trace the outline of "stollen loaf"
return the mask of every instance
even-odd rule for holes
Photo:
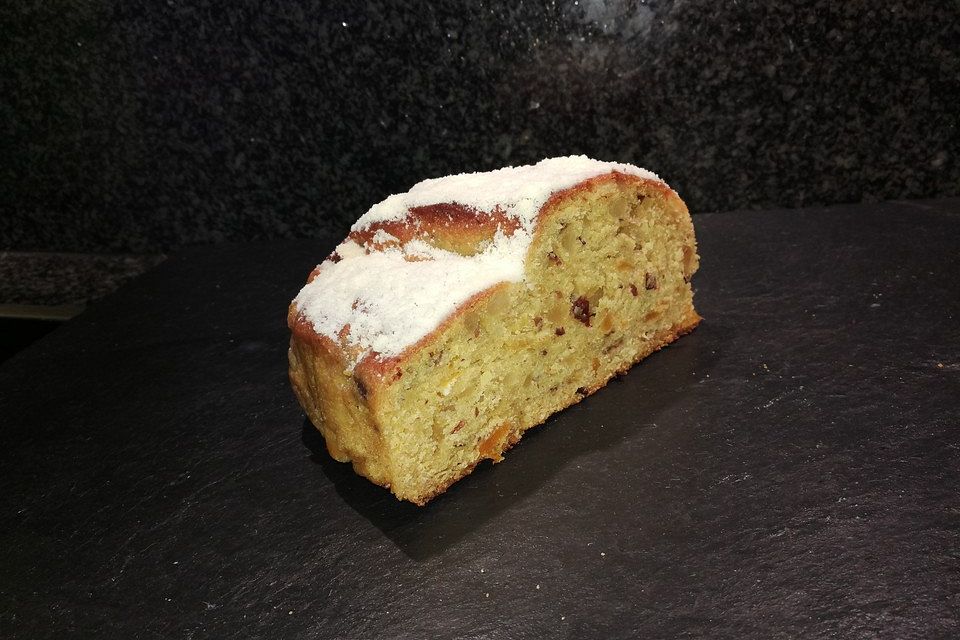
[[[356,472],[389,489],[398,498],[423,505],[486,459],[498,461],[525,431],[604,386],[609,379],[698,326],[690,280],[699,264],[691,218],[682,199],[654,174],[638,167],[577,156],[547,159],[537,164],[426,180],[375,205],[353,225],[347,238],[316,268],[289,307],[289,373],[296,396],[336,460],[351,462]]]

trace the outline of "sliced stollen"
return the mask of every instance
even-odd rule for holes
[[[483,459],[499,461],[525,430],[599,389],[613,376],[697,326],[700,319],[694,309],[690,280],[698,265],[693,226],[684,201],[653,173],[631,165],[603,162],[580,156],[548,159],[534,165],[427,180],[370,208],[353,226],[348,238],[310,274],[309,280],[288,308],[290,378],[301,405],[324,437],[331,456],[405,500],[422,505],[468,473]]]

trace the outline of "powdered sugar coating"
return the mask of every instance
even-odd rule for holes
[[[497,208],[520,221],[520,227],[509,236],[498,230],[491,243],[478,255],[466,256],[446,251],[419,240],[377,251],[348,239],[337,248],[339,262],[325,261],[312,281],[303,288],[293,302],[317,333],[335,340],[344,340],[358,355],[349,368],[372,351],[382,358],[396,356],[426,336],[473,296],[501,282],[520,282],[524,278],[525,260],[540,209],[554,193],[594,177],[614,171],[660,181],[655,174],[632,165],[597,161],[581,155],[544,160],[534,165],[507,168],[483,173],[462,174],[419,182],[408,193],[393,195],[373,207],[352,226],[354,232],[368,228],[372,223],[404,220],[411,208],[453,202],[486,213]],[[387,240],[387,234],[378,229],[374,241]]]

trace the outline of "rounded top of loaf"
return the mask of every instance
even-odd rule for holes
[[[375,205],[354,224],[349,237],[311,274],[311,279],[293,301],[294,311],[318,333],[341,346],[349,370],[365,357],[395,358],[435,330],[443,321],[474,296],[502,282],[518,282],[524,279],[525,261],[541,211],[552,195],[604,174],[619,173],[662,182],[654,173],[632,165],[594,160],[582,155],[547,159],[531,165],[424,180],[405,193],[393,195]]]
[[[486,172],[465,173],[424,180],[416,184],[406,193],[392,195],[369,209],[351,228],[356,232],[379,222],[402,220],[411,209],[442,203],[456,203],[466,208],[482,212],[491,212],[499,208],[520,221],[521,225],[531,230],[541,208],[553,193],[573,186],[583,181],[605,173],[618,172],[658,181],[659,177],[651,171],[628,164],[595,160],[583,155],[545,159],[535,164],[500,169]]]

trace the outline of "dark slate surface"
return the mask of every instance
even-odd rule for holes
[[[129,1],[75,3],[14,2],[0,16],[0,150],[0,249],[156,253],[187,243],[337,235],[373,203],[426,177],[492,168],[573,153],[640,164],[659,172],[699,211],[794,206],[959,194],[960,3],[813,0],[797,2],[687,0],[470,3],[381,0],[353,3],[186,0],[162,2]]]
[[[705,215],[695,219],[704,266],[694,280],[703,326],[591,397],[533,431],[498,466],[484,465],[424,509],[401,503],[329,458],[292,397],[285,374],[285,306],[312,265],[334,245],[329,241],[221,247],[180,253],[0,367],[0,636],[7,638],[118,637],[420,638],[665,637],[758,638],[945,638],[960,635],[960,424],[960,199],[824,209]]]

